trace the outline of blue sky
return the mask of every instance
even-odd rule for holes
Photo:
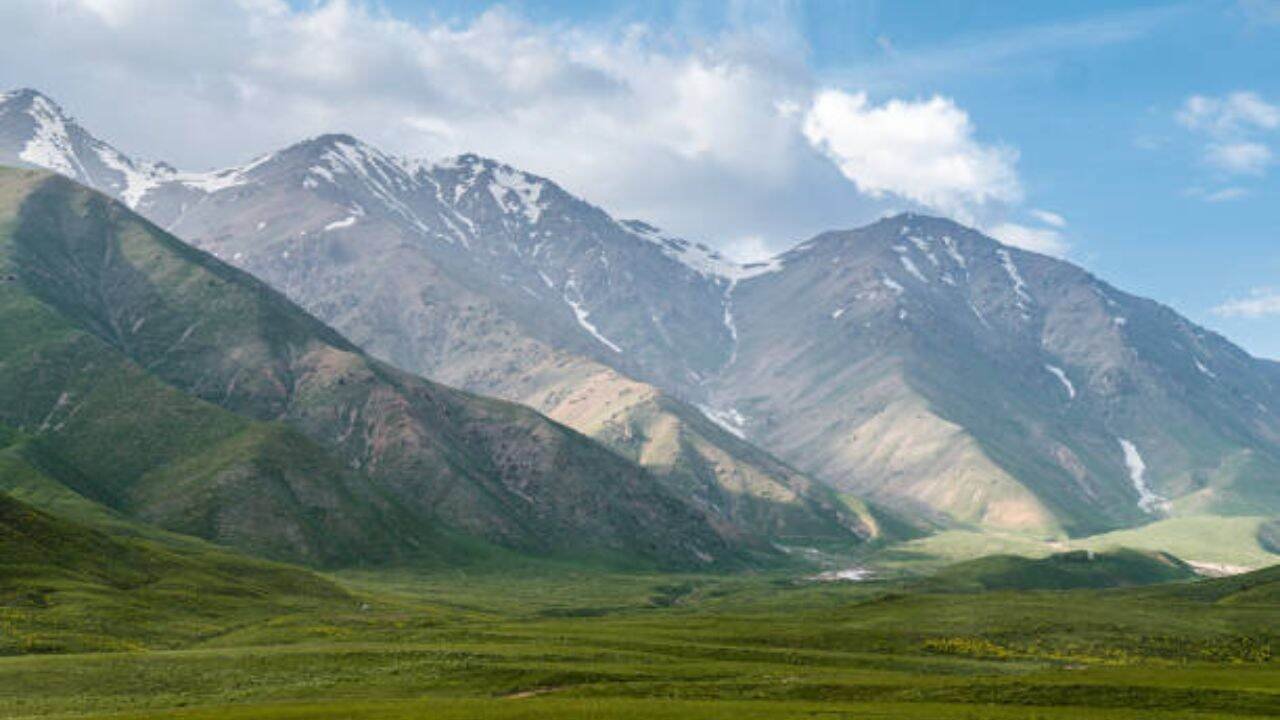
[[[1263,356],[1280,356],[1280,1],[1154,2],[551,2],[298,1],[64,0],[55,14],[37,0],[15,0],[0,9],[0,83],[37,86],[121,149],[195,168],[230,164],[319,132],[347,130],[391,152],[428,157],[473,150],[543,174],[622,216],[636,216],[747,257],[778,251],[823,229],[861,224],[886,212],[908,208],[955,216],[1010,242],[1064,256],[1128,291],[1158,299]]]

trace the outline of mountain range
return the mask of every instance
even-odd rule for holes
[[[636,465],[528,409],[438,386],[376,361],[256,279],[170,237],[116,202],[73,182],[41,171],[0,171],[0,388],[0,423],[21,432],[26,462],[90,500],[167,529],[207,538],[279,559],[331,564],[383,560],[441,551],[456,533],[531,552],[590,556],[613,554],[665,564],[706,565],[733,555],[733,544],[701,514]]]
[[[301,349],[317,342],[391,387],[396,408],[415,407],[412,398],[445,396],[469,409],[486,402],[412,376],[526,405],[610,447],[641,483],[645,477],[712,528],[673,534],[686,556],[732,546],[849,543],[894,533],[962,527],[1054,537],[1086,535],[1185,514],[1274,515],[1280,512],[1280,365],[1259,359],[1158,303],[1124,293],[1068,262],[1014,248],[946,219],[903,213],[860,229],[823,233],[764,263],[742,264],[641,221],[618,219],[541,177],[472,154],[431,162],[394,157],[347,135],[323,135],[224,170],[195,174],[129,157],[89,133],[44,95],[25,89],[0,98],[0,163],[44,167],[116,198],[158,227],[213,256],[191,255],[225,275],[244,269],[317,318],[303,345],[277,346],[273,329],[255,337],[270,370],[240,375],[242,354],[215,334],[197,344],[203,300],[178,285],[164,302],[188,308],[162,337],[140,343],[124,332],[147,313],[114,305],[108,318],[81,293],[73,301],[39,298],[167,386],[305,441],[334,445],[333,484],[356,494],[374,482],[396,512],[424,511],[405,471],[369,454],[379,443],[298,407],[291,387],[273,396],[272,384],[320,371]],[[430,508],[445,526],[517,546],[534,540],[478,496],[447,510]],[[411,408],[395,420],[434,438],[440,417]],[[9,423],[31,432],[58,401],[55,395]],[[416,523],[389,519],[373,496],[362,504],[385,521],[388,544]],[[493,468],[471,457],[462,465],[489,468],[466,476],[480,486]],[[282,298],[236,274],[259,297]],[[76,278],[90,267],[79,261],[60,272]],[[422,447],[472,442],[455,436]],[[220,327],[250,316],[237,309]]]

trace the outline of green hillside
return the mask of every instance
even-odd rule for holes
[[[913,572],[936,570],[950,564],[991,555],[1017,555],[1023,557],[1044,557],[1066,550],[1088,550],[1106,552],[1119,548],[1168,553],[1192,565],[1210,570],[1216,568],[1236,572],[1280,563],[1280,544],[1268,546],[1275,520],[1256,516],[1219,517],[1215,516],[1192,516],[1163,519],[1143,526],[1065,541],[1051,541],[1019,534],[953,530],[942,532],[890,546],[875,556],[877,563]]]
[[[1184,598],[1221,604],[1262,605],[1280,609],[1280,565],[1277,565],[1248,573],[1205,581],[1182,587],[1161,588],[1156,592],[1165,597]]]
[[[1187,580],[1197,577],[1195,571],[1187,564],[1167,553],[1118,549],[1106,552],[1082,550],[1056,554],[1045,558],[1029,558],[1012,555],[990,556],[952,565],[934,574],[924,586],[936,589],[977,591],[998,590],[1064,590],[1068,589],[1130,587]]]
[[[99,338],[82,331],[30,297],[0,285],[0,394],[9,399],[0,410],[0,420],[23,428],[32,436],[20,453],[28,463],[82,495],[176,531],[200,531],[207,538],[280,559],[329,564],[375,554],[396,542],[395,532],[376,510],[377,499],[333,460],[322,462],[327,453],[303,436],[283,426],[262,425],[185,394],[152,375]],[[203,493],[190,493],[179,484],[164,485],[183,462],[198,458],[206,484]],[[281,446],[312,459],[312,472],[273,476],[265,467],[278,465]],[[219,501],[228,496],[239,496],[236,505]]]
[[[0,492],[0,630],[0,654],[118,650],[185,645],[247,621],[260,621],[286,613],[351,607],[356,601],[337,585],[302,570],[250,559],[197,543],[173,545],[141,538],[124,537],[47,514]]]
[[[737,559],[739,553],[696,508],[678,499],[644,470],[597,444],[524,408],[447,389],[373,361],[333,331],[251,277],[166,235],[119,204],[65,179],[34,171],[2,170],[0,174],[0,391],[0,422],[30,436],[26,460],[76,492],[136,518],[275,558],[321,565],[378,563],[454,552],[453,537],[462,536],[540,554],[646,565],[701,566]]]

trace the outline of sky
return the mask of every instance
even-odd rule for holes
[[[320,0],[6,0],[0,4],[0,90],[32,86],[50,95],[94,133],[128,153],[195,170],[228,166],[324,132],[348,132],[391,153],[428,159],[472,151],[547,177],[620,217],[640,218],[743,259],[760,259],[827,229],[853,227],[903,209],[950,216],[1012,244],[1069,259],[1126,291],[1159,300],[1264,357],[1280,358],[1280,0],[1227,0],[1192,2],[972,2],[937,1],[691,2]]]

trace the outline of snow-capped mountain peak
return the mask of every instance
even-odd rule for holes
[[[0,96],[0,161],[45,168],[115,195],[128,205],[136,207],[147,192],[174,176],[177,172],[165,163],[148,163],[132,159],[88,133],[54,101],[36,90],[20,89]]]
[[[495,160],[468,153],[443,159],[431,164],[429,172],[446,188],[445,196],[455,206],[474,193],[473,202],[482,202],[483,194],[487,194],[501,213],[514,219],[521,219],[529,225],[537,225],[553,199],[551,189],[564,193],[547,179],[525,172]]]
[[[44,167],[64,175],[79,179],[88,179],[89,173],[79,159],[72,132],[75,124],[56,103],[35,90],[22,89],[7,94],[0,99],[0,116],[7,125],[16,124],[21,119],[29,123],[26,141],[17,154],[18,158],[32,165]]]

